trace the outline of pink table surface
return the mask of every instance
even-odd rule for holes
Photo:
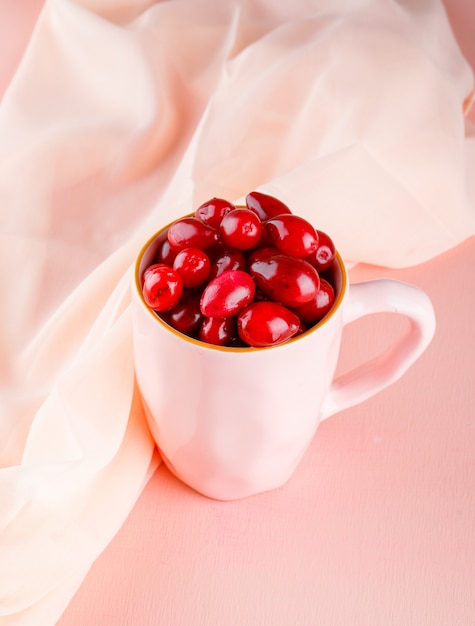
[[[223,503],[203,498],[174,479],[163,465],[158,468],[119,533],[93,566],[60,621],[59,626],[390,626],[471,626],[475,625],[475,326],[473,322],[475,238],[421,266],[398,271],[360,266],[350,273],[353,281],[390,276],[425,288],[435,305],[438,327],[433,344],[402,380],[365,403],[335,416],[323,424],[293,478],[281,489],[237,502]],[[342,371],[382,349],[405,326],[399,318],[379,315],[356,322],[345,331],[340,367]],[[0,51],[2,55],[1,93],[11,79],[42,4],[41,0],[18,3],[2,0],[11,6],[11,24],[0,24]],[[452,0],[446,5],[465,54],[475,67],[475,4]]]
[[[157,470],[122,529],[96,563],[60,621],[59,626],[95,625],[238,626],[386,626],[473,626],[475,619],[475,362],[474,286],[475,238],[424,265],[399,271],[358,266],[352,273],[352,281],[387,276],[419,285],[430,295],[436,311],[438,328],[432,345],[402,380],[365,403],[334,416],[321,425],[307,454],[291,480],[281,489],[240,501],[224,503],[206,499],[178,482],[163,465]],[[341,358],[342,371],[381,348],[405,326],[397,316],[379,315],[353,323],[345,332]]]

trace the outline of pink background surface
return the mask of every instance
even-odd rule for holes
[[[122,529],[95,564],[60,621],[59,626],[96,625],[131,626],[260,625],[279,626],[375,626],[394,624],[405,626],[473,626],[475,620],[475,397],[473,348],[475,344],[473,270],[475,264],[475,238],[422,266],[399,271],[360,266],[351,272],[352,281],[383,276],[407,281],[425,289],[435,305],[438,327],[434,341],[426,353],[402,380],[366,403],[341,413],[322,424],[303,462],[287,485],[276,491],[237,502],[219,503],[199,496],[173,478],[163,465],[158,468]],[[402,321],[386,315],[356,322],[345,333],[340,367],[342,371],[380,350],[403,326]],[[23,3],[1,0],[11,6],[11,25],[0,24],[1,90],[5,89],[21,56],[41,3],[37,0]],[[475,5],[458,0],[447,6],[465,55],[475,67]]]

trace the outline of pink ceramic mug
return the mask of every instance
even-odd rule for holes
[[[320,422],[335,413],[363,401],[398,380],[429,345],[435,330],[435,316],[430,300],[424,292],[414,286],[388,279],[370,281],[349,286],[345,267],[338,254],[332,268],[336,297],[333,309],[320,323],[302,335],[283,344],[268,348],[226,348],[209,345],[187,337],[167,325],[145,304],[141,292],[141,277],[146,267],[152,263],[156,252],[165,235],[163,229],[146,243],[137,259],[133,289],[134,351],[136,375],[151,431],[166,464],[173,474],[201,494],[220,500],[237,499],[279,487],[290,478],[310,443]],[[344,325],[362,316],[377,312],[396,312],[410,319],[410,329],[378,358],[360,366],[340,379],[334,380]]]

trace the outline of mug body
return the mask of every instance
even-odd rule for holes
[[[146,244],[137,258],[133,288],[134,352],[136,375],[150,429],[165,463],[178,478],[203,495],[222,500],[237,499],[279,487],[289,479],[314,436],[337,365],[347,297],[347,274],[341,258],[337,255],[332,268],[332,282],[336,289],[335,305],[324,320],[308,331],[280,345],[267,348],[231,348],[209,345],[181,334],[163,321],[146,305],[141,292],[141,277],[146,267],[152,263],[156,252],[164,237],[165,228]]]

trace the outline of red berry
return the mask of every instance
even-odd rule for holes
[[[262,261],[274,256],[281,255],[281,251],[277,248],[272,246],[267,246],[265,247],[259,247],[251,252],[248,259],[248,263],[251,264],[257,261]]]
[[[263,222],[278,215],[292,213],[288,206],[278,199],[270,195],[257,191],[253,191],[246,196],[246,206],[257,214]]]
[[[173,251],[167,238],[161,245],[158,250],[156,254],[155,259],[156,263],[162,263],[167,265],[172,266],[177,253],[174,250]]]
[[[264,301],[269,301],[269,297],[265,294],[257,287],[256,290],[254,297],[253,302]]]
[[[308,256],[317,250],[319,241],[317,233],[313,226],[305,219],[296,215],[290,214],[275,217],[267,221],[265,227],[273,244],[285,254],[298,258],[303,258]]]
[[[320,287],[318,292],[314,299],[307,303],[293,309],[303,323],[310,324],[314,324],[322,319],[330,310],[334,304],[335,296],[333,287],[329,282],[322,278],[320,278]]]
[[[185,292],[177,305],[170,311],[164,315],[164,320],[177,330],[187,335],[192,336],[198,331],[203,318],[200,308],[200,294],[193,292]]]
[[[281,254],[252,262],[249,266],[249,270],[257,285],[270,299],[292,308],[296,307],[312,300],[318,292],[320,280],[317,270],[303,259],[298,259]]]
[[[222,219],[226,214],[235,209],[234,205],[226,200],[218,198],[214,198],[206,202],[196,209],[194,216],[210,226],[217,229]]]
[[[296,336],[298,336],[302,334],[308,330],[308,328],[300,319],[300,323],[299,328],[295,335]]]
[[[194,217],[185,217],[174,222],[170,227],[168,231],[168,240],[172,249],[177,252],[185,248],[191,247],[195,247],[205,251],[212,246],[218,241],[219,237],[217,230],[209,226],[200,220]]]
[[[237,316],[238,333],[242,340],[249,345],[255,347],[262,347],[275,345],[289,339],[298,332],[300,325],[300,321],[297,315],[282,305],[275,302],[264,301],[262,302],[255,302],[244,308]]]
[[[221,274],[208,283],[203,292],[201,298],[201,310],[203,314],[208,317],[217,317],[226,318],[234,315],[245,306],[252,301],[256,290],[256,286],[252,278],[248,273],[241,270],[231,270]]]
[[[241,250],[248,250],[257,245],[261,237],[262,229],[262,224],[260,219],[255,212],[246,209],[238,208],[226,214],[221,221],[219,228],[220,235],[225,245]]]
[[[229,341],[227,345],[228,347],[237,348],[246,348],[250,346],[244,342],[243,342],[236,330],[236,335],[233,336]]]
[[[243,253],[239,250],[231,248],[224,248],[219,253],[212,261],[209,277],[210,280],[229,270],[246,270],[246,261]]]
[[[183,282],[183,286],[187,288],[199,286],[206,281],[210,272],[211,263],[207,254],[203,251],[197,248],[186,248],[178,252],[173,264],[173,268],[181,277]]]
[[[256,250],[262,248],[273,247],[274,245],[265,227],[265,222],[262,222],[262,228],[261,237],[258,243],[252,250]]]
[[[236,320],[235,316],[227,318],[211,317],[205,317],[200,327],[198,337],[201,341],[215,345],[219,345],[223,346],[231,343],[237,332],[236,327]]]
[[[331,266],[336,254],[335,246],[331,238],[323,231],[317,230],[317,232],[319,239],[319,243],[317,249],[312,254],[304,259],[311,263],[318,271],[322,271]]]
[[[145,301],[150,308],[158,312],[168,311],[177,305],[182,295],[183,289],[182,279],[175,270],[164,264],[154,264],[146,269],[143,276],[143,281],[142,290]]]

